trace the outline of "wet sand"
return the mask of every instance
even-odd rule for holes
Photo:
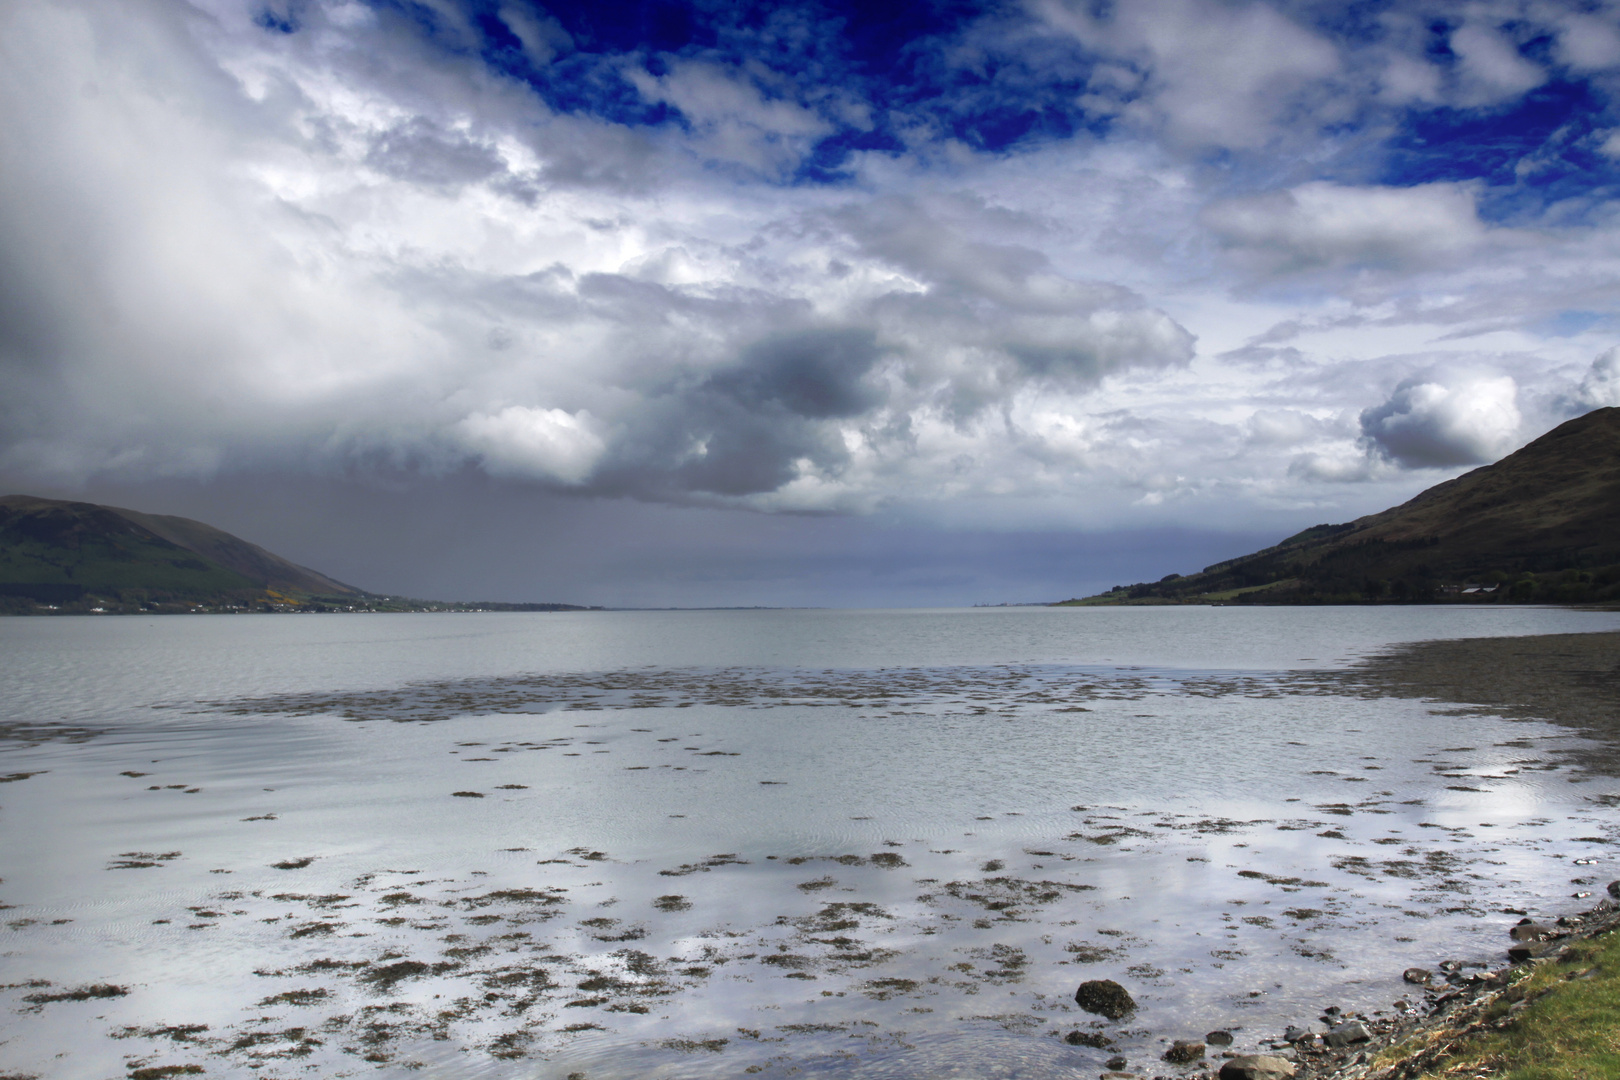
[[[1417,698],[1476,706],[1474,712],[1506,717],[1544,720],[1574,729],[1610,748],[1579,763],[1589,771],[1620,776],[1620,632],[1591,633],[1427,641],[1404,646],[1338,674],[1333,681],[1348,691],[1377,696]]]

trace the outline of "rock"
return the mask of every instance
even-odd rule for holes
[[[1290,1024],[1286,1029],[1283,1036],[1284,1040],[1289,1043],[1295,1043],[1308,1037],[1311,1033],[1308,1029],[1298,1027]]]
[[[1329,1048],[1339,1049],[1356,1043],[1365,1042],[1371,1040],[1371,1034],[1363,1023],[1351,1021],[1333,1028],[1323,1037]]]
[[[1218,1074],[1220,1080],[1289,1080],[1296,1074],[1296,1066],[1283,1058],[1265,1055],[1235,1057],[1224,1062]]]
[[[1228,1046],[1232,1044],[1234,1040],[1233,1036],[1230,1032],[1222,1030],[1216,1030],[1207,1033],[1205,1036],[1205,1042],[1210,1045],[1223,1046]]]
[[[1075,1029],[1064,1036],[1065,1043],[1077,1046],[1086,1046],[1098,1049],[1103,1049],[1113,1045],[1112,1040],[1097,1032],[1085,1032]]]
[[[1610,882],[1607,886],[1607,890],[1610,896],[1620,900],[1620,880]]]
[[[1516,963],[1522,963],[1544,957],[1560,950],[1561,946],[1556,943],[1538,942],[1523,942],[1509,948],[1507,954],[1510,961]]]
[[[1525,919],[1511,929],[1510,935],[1513,940],[1523,942],[1535,942],[1547,940],[1557,932],[1551,927]]]
[[[1123,986],[1112,980],[1091,980],[1081,984],[1075,993],[1075,1001],[1084,1010],[1115,1020],[1122,1019],[1136,1009],[1136,1003]]]
[[[1106,1069],[1117,1071],[1124,1070],[1127,1065],[1127,1059],[1122,1056],[1113,1056],[1105,1062]]]
[[[1184,1065],[1201,1060],[1205,1057],[1206,1048],[1205,1044],[1200,1042],[1177,1040],[1162,1055],[1164,1060],[1171,1063]]]
[[[1432,972],[1426,969],[1414,967],[1405,970],[1402,977],[1408,983],[1420,985],[1427,984],[1432,978]]]
[[[1138,1074],[1120,1071],[1110,1071],[1099,1074],[1099,1080],[1143,1080]]]

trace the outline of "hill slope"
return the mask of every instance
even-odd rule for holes
[[[0,599],[68,605],[92,597],[119,604],[149,607],[188,602],[247,607],[301,597],[360,597],[361,591],[311,571],[209,525],[183,518],[150,515],[88,503],[10,496],[0,498]]]
[[[156,535],[257,583],[262,587],[285,593],[332,596],[360,595],[360,591],[316,571],[297,565],[258,546],[209,525],[182,517],[145,514],[120,508],[109,507],[113,512],[138,525],[145,527]]]
[[[1212,602],[1311,603],[1436,600],[1445,598],[1572,602],[1620,598],[1620,408],[1603,408],[1569,421],[1502,460],[1431,488],[1400,506],[1344,524],[1315,526],[1260,552],[1211,566],[1199,573],[1125,587],[1070,604]]]

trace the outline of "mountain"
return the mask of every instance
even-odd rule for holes
[[[1428,489],[1400,506],[1347,523],[1317,525],[1256,553],[1219,563],[1187,576],[1172,574],[1157,582],[1118,587],[1100,596],[1063,602],[1072,605],[1123,603],[1338,603],[1508,600],[1568,603],[1620,600],[1620,408],[1603,408],[1569,421],[1504,459]]]
[[[145,528],[165,540],[247,578],[263,587],[285,593],[333,596],[359,595],[361,591],[316,571],[297,565],[258,546],[206,524],[177,516],[151,515],[118,508],[107,508],[126,519]]]
[[[31,610],[38,606],[156,610],[179,605],[254,609],[267,606],[299,606],[313,598],[335,601],[366,596],[360,590],[293,563],[251,543],[200,522],[184,518],[146,514],[114,507],[17,495],[0,497],[0,610]]]

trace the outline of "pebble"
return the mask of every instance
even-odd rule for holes
[[[1284,1041],[1291,1043],[1295,1043],[1305,1038],[1311,1034],[1309,1030],[1297,1026],[1291,1025],[1286,1028],[1283,1037]]]
[[[1113,1041],[1099,1032],[1084,1032],[1077,1029],[1069,1032],[1064,1036],[1064,1040],[1068,1045],[1086,1046],[1098,1049],[1104,1049],[1113,1045]]]
[[[1609,882],[1606,888],[1610,896],[1620,900],[1620,880]]]
[[[1106,1068],[1113,1071],[1117,1071],[1124,1070],[1128,1064],[1127,1059],[1122,1056],[1113,1056],[1105,1062]]]
[[[1207,1033],[1205,1036],[1205,1042],[1210,1045],[1227,1046],[1233,1044],[1234,1038],[1231,1032],[1223,1030],[1216,1030]]]
[[[1556,931],[1551,927],[1534,922],[1526,917],[1510,930],[1510,936],[1514,941],[1529,942],[1542,941],[1554,935]]]
[[[1192,1041],[1177,1040],[1163,1053],[1163,1059],[1173,1064],[1188,1064],[1201,1060],[1205,1057],[1206,1047],[1204,1043]]]
[[[1432,972],[1426,969],[1414,967],[1405,970],[1402,977],[1408,983],[1421,985],[1429,982],[1432,978]]]

